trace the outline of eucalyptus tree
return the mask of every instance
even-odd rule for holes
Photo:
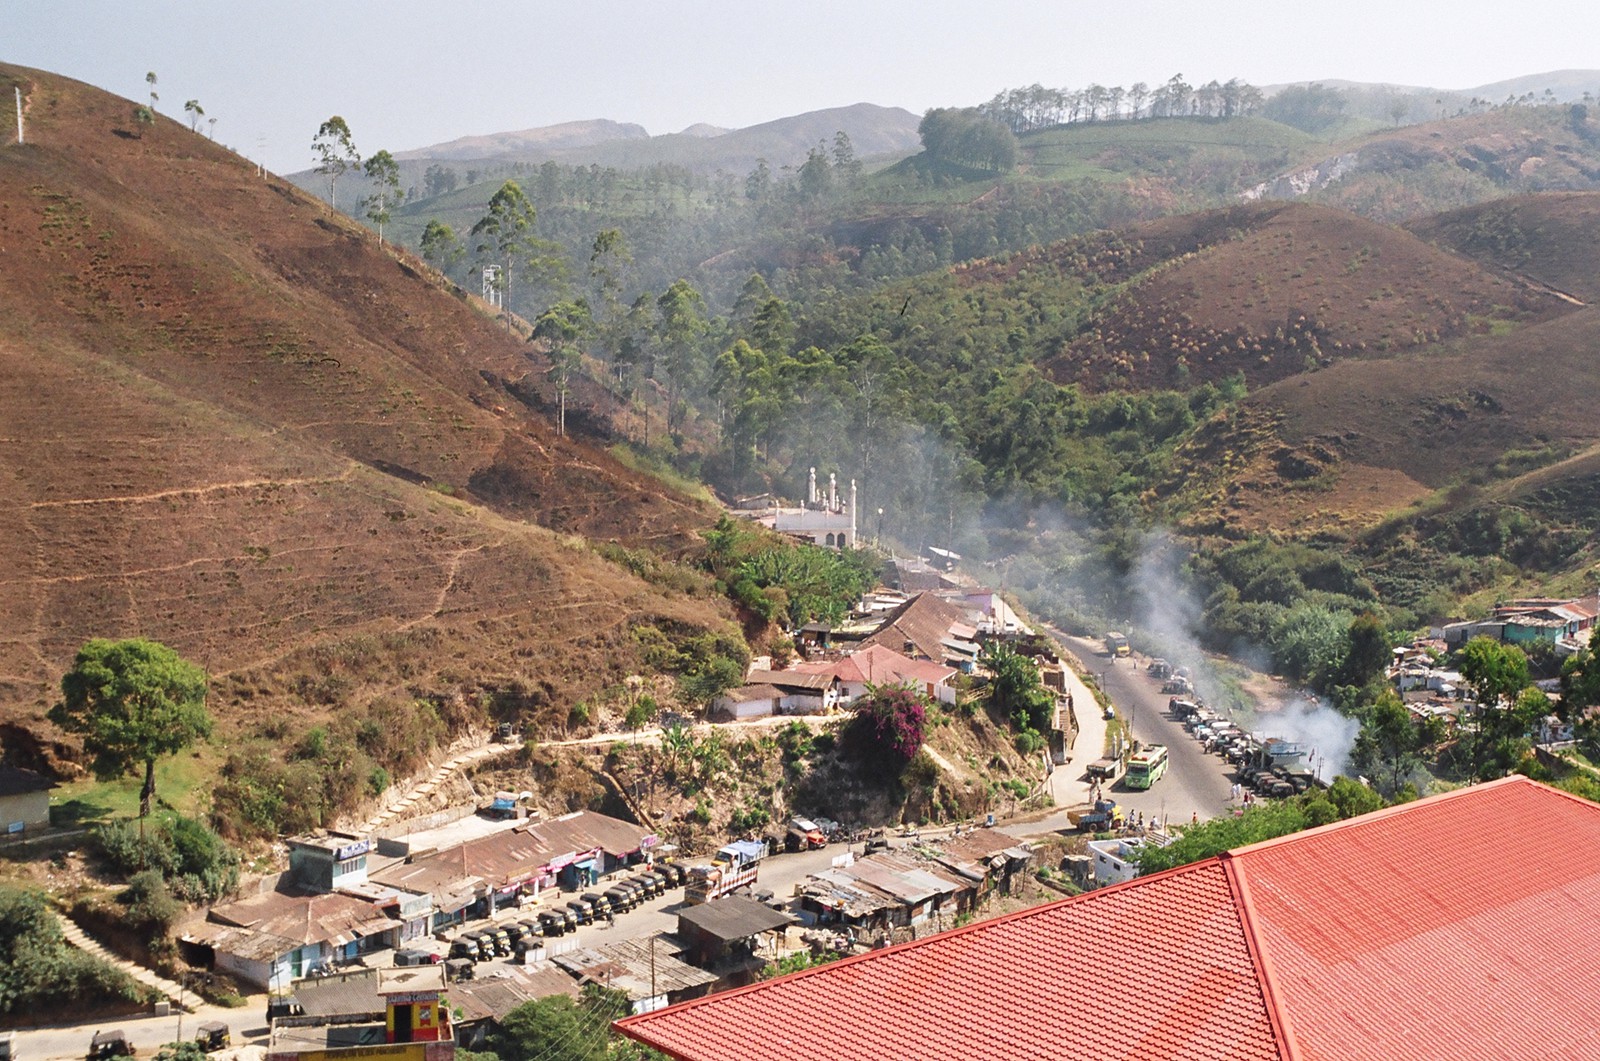
[[[350,128],[342,117],[336,115],[331,117],[320,126],[311,146],[314,156],[319,160],[315,170],[329,179],[330,205],[337,209],[336,194],[337,180],[352,169],[358,168],[362,161],[354,143]]]
[[[397,162],[388,150],[380,150],[366,160],[363,166],[363,173],[373,185],[373,189],[364,201],[366,218],[376,226],[380,247],[384,240],[384,226],[390,219],[390,206],[400,195],[400,176]]]
[[[581,299],[559,302],[549,308],[536,319],[531,340],[546,342],[551,364],[548,377],[557,387],[559,403],[558,420],[558,435],[565,436],[565,406],[570,387],[570,377],[579,365],[579,353],[576,344],[592,332],[593,322],[588,305]]]

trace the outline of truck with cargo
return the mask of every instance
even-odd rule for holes
[[[684,902],[690,905],[705,903],[755,883],[760,863],[767,851],[766,845],[758,841],[738,841],[720,848],[710,864],[690,867]]]
[[[1095,801],[1089,809],[1084,811],[1068,811],[1068,819],[1077,829],[1084,832],[1101,831],[1120,828],[1124,824],[1125,816],[1123,809],[1113,801],[1103,799]]]

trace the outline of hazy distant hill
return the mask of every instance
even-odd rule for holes
[[[696,124],[682,133],[647,136],[640,127],[609,122],[576,123],[509,134],[495,134],[405,151],[395,156],[412,162],[441,163],[464,160],[506,164],[556,161],[571,164],[634,169],[662,163],[680,166],[698,173],[728,172],[743,176],[763,157],[774,172],[804,163],[808,151],[820,144],[831,150],[837,131],[849,135],[857,158],[900,155],[918,148],[917,128],[921,118],[906,110],[863,104],[815,111],[731,131]]]
[[[610,141],[647,139],[649,134],[641,126],[604,120],[571,122],[520,131],[465,137],[425,148],[394,153],[397,160],[431,159],[436,160],[477,160],[489,158],[520,157],[540,153],[579,150]]]
[[[1577,69],[1537,73],[1471,87],[1451,88],[1353,81],[1335,78],[1277,84],[1264,86],[1263,91],[1270,94],[1291,86],[1319,84],[1330,88],[1384,94],[1433,94],[1436,98],[1441,96],[1485,99],[1492,103],[1500,103],[1509,96],[1520,97],[1529,92],[1540,97],[1548,88],[1560,103],[1580,100],[1587,93],[1600,94],[1600,69]]]

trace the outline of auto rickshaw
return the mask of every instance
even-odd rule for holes
[[[92,1038],[87,1061],[106,1061],[113,1058],[135,1055],[135,1048],[122,1029],[107,1031],[97,1031]]]
[[[230,1028],[226,1023],[213,1021],[200,1023],[195,1039],[196,1044],[207,1053],[229,1048],[231,1044]]]

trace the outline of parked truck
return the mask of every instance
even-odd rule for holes
[[[1068,818],[1077,829],[1084,832],[1114,829],[1122,826],[1125,816],[1121,807],[1112,800],[1097,800],[1087,811],[1068,811]]]
[[[1108,632],[1104,638],[1107,654],[1114,658],[1129,657],[1131,650],[1127,637],[1119,632]]]
[[[766,844],[758,841],[739,841],[720,848],[710,864],[690,867],[684,902],[689,905],[701,904],[754,884],[756,880],[760,862],[767,850]]]

